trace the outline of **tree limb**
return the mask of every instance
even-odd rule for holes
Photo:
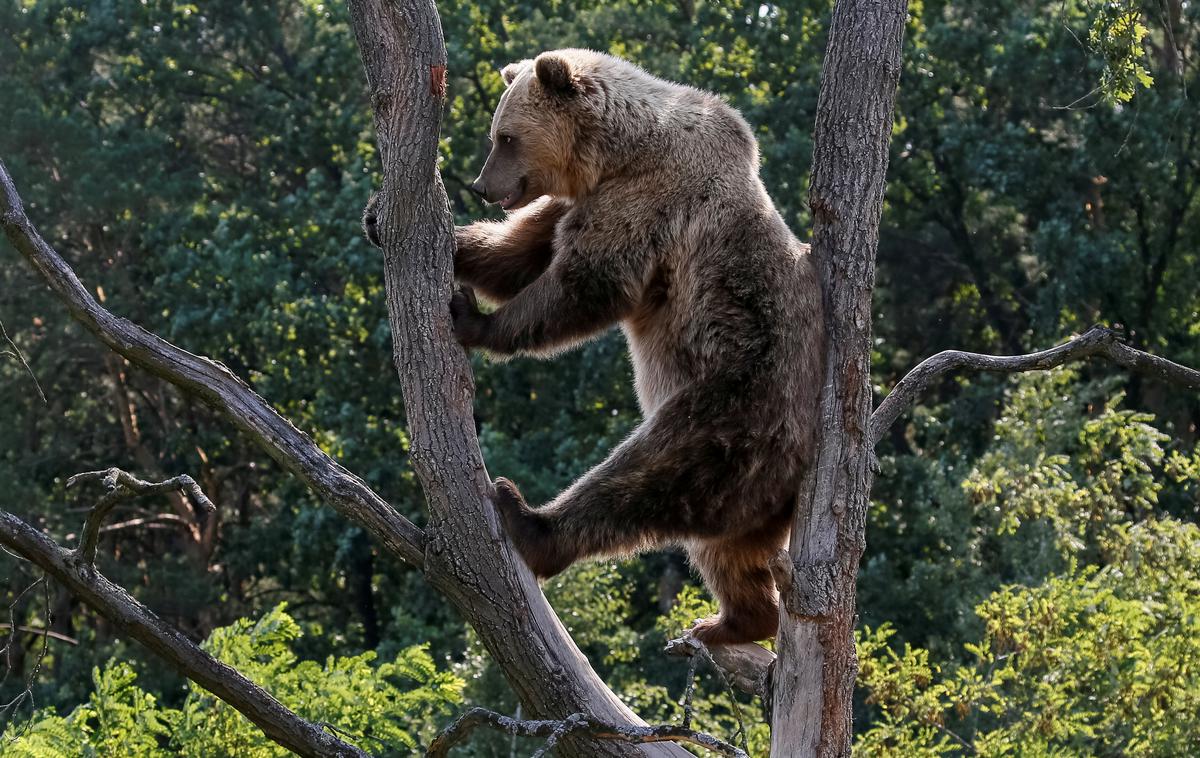
[[[953,350],[943,351],[925,360],[901,379],[873,412],[870,423],[871,444],[877,444],[891,426],[941,376],[958,369],[1007,373],[1052,369],[1066,363],[1093,357],[1100,357],[1134,372],[1151,376],[1171,384],[1194,390],[1200,390],[1200,371],[1173,362],[1131,347],[1121,342],[1117,331],[1097,324],[1085,332],[1056,347],[1028,354],[1012,356],[998,356]]]
[[[11,629],[20,632],[43,636],[75,646],[79,644],[78,640],[58,632],[41,627],[35,627],[24,625],[17,625],[13,626],[8,623],[0,623],[0,631]]]
[[[261,729],[269,739],[302,756],[317,758],[368,758],[367,753],[342,741],[289,710],[262,688],[247,679],[235,669],[211,656],[163,621],[119,586],[114,584],[77,556],[76,552],[61,547],[40,532],[8,512],[0,510],[0,544],[35,564],[111,622],[125,635],[139,642],[151,652],[165,660],[193,681],[240,712]]]
[[[710,662],[723,673],[729,683],[740,691],[769,700],[771,668],[776,660],[776,655],[759,644],[718,645],[710,647],[705,646],[693,637],[686,636],[668,641],[665,650],[667,655],[677,657],[704,657],[705,651]]]
[[[7,343],[11,347],[11,351],[4,351],[4,354],[11,354],[24,368],[32,380],[37,391],[43,403],[48,405],[48,401],[41,387],[36,375],[33,371],[25,357],[16,344],[8,334],[2,322],[0,322],[0,335]]]
[[[26,215],[19,194],[5,164],[0,159],[0,222],[10,242],[29,262],[71,314],[86,329],[107,346],[133,363],[200,399],[261,446],[280,466],[301,478],[317,495],[329,501],[340,514],[363,527],[389,552],[416,567],[423,566],[425,538],[421,530],[398,513],[358,477],[329,457],[306,435],[279,414],[251,388],[221,363],[187,352],[123,318],[117,317],[97,303],[62,257],[42,238]]]
[[[206,513],[215,512],[215,506],[191,477],[185,474],[160,482],[146,482],[116,467],[101,471],[84,472],[70,477],[65,485],[69,488],[81,482],[101,480],[107,492],[88,513],[76,553],[89,566],[94,566],[96,553],[103,520],[115,505],[131,498],[171,491],[180,491],[188,494],[196,506]]]
[[[747,754],[740,749],[711,735],[680,726],[671,725],[649,726],[614,725],[589,719],[582,714],[574,714],[562,720],[518,720],[477,706],[467,711],[437,736],[427,749],[426,758],[446,758],[450,749],[464,740],[478,727],[485,726],[516,736],[547,738],[547,743],[534,754],[541,757],[564,736],[573,733],[585,734],[595,739],[621,741],[636,744],[663,742],[684,742],[697,745],[732,758],[747,758]]]

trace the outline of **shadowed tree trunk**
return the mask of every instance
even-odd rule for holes
[[[778,657],[773,677],[772,756],[849,756],[852,736],[852,703],[857,664],[853,641],[856,575],[864,545],[865,514],[872,480],[872,446],[868,433],[872,404],[870,384],[871,302],[894,103],[901,63],[901,46],[907,6],[905,0],[838,0],[833,13],[817,109],[810,202],[814,218],[813,246],[825,292],[829,353],[821,399],[818,456],[802,490],[790,545],[790,558],[776,571],[782,594]]]

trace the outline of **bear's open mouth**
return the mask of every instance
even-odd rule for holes
[[[527,186],[527,177],[522,177],[519,181],[516,188],[502,199],[499,204],[505,210],[509,210],[521,200],[525,193]]]

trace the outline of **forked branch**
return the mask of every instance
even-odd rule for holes
[[[168,491],[180,491],[188,495],[201,512],[208,513],[215,511],[215,506],[191,476],[185,474],[160,482],[147,482],[117,468],[111,468],[106,470],[85,472],[70,477],[65,485],[69,488],[81,482],[100,481],[107,491],[88,513],[76,553],[89,567],[94,565],[98,542],[104,518],[121,501]]]
[[[1067,363],[1092,357],[1100,357],[1134,372],[1150,376],[1171,384],[1194,390],[1200,390],[1200,371],[1173,362],[1131,347],[1121,342],[1117,331],[1098,325],[1062,344],[1046,350],[1015,356],[998,356],[953,350],[944,351],[925,360],[901,379],[872,414],[870,425],[871,444],[877,444],[896,420],[941,376],[959,369],[1007,373],[1052,369]]]
[[[139,367],[166,380],[188,394],[197,397],[257,443],[284,468],[302,479],[316,494],[331,503],[338,512],[364,528],[386,550],[415,567],[423,566],[425,537],[422,530],[403,517],[363,481],[324,453],[312,440],[283,417],[223,364],[181,349],[141,327],[106,310],[88,292],[65,260],[43,239],[25,213],[19,194],[5,164],[0,160],[0,224],[12,245],[22,254],[78,322],[111,349]]]

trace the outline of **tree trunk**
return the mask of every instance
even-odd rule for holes
[[[453,337],[448,305],[451,294],[454,245],[450,208],[435,162],[445,83],[446,53],[437,12],[431,0],[350,0],[350,10],[371,93],[384,176],[383,191],[377,208],[396,366],[400,376],[412,442],[410,456],[427,496],[429,516],[424,567],[427,579],[455,605],[478,634],[531,716],[556,720],[578,712],[612,724],[644,725],[598,677],[551,609],[529,571],[505,539],[490,499],[494,493],[479,450],[472,414],[474,387],[469,361]],[[559,755],[689,755],[674,744],[638,746],[573,739],[559,743]]]
[[[868,432],[873,400],[870,387],[871,301],[894,103],[900,70],[902,34],[906,18],[906,0],[838,0],[833,13],[817,111],[810,202],[814,217],[813,249],[822,275],[830,346],[820,408],[818,456],[803,488],[790,544],[791,566],[784,565],[778,575],[782,596],[777,666],[773,675],[772,756],[795,758],[806,756],[849,756],[852,736],[851,714],[857,663],[853,642],[856,573],[864,546],[865,517],[872,477],[872,446]]]

